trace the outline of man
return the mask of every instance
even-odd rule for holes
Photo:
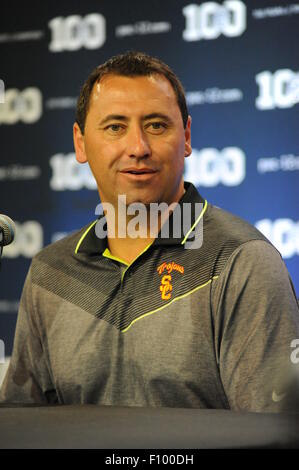
[[[205,201],[192,184],[183,182],[184,159],[191,154],[191,119],[188,115],[183,89],[179,81],[166,64],[145,54],[131,52],[111,59],[94,70],[83,86],[78,102],[76,122],[73,128],[77,162],[89,164],[97,183],[104,210],[98,221],[42,250],[33,260],[22,294],[12,358],[1,392],[2,401],[48,403],[92,403],[105,405],[212,408],[255,411],[277,411],[292,408],[286,385],[291,375],[291,342],[299,336],[298,306],[289,276],[279,253],[254,227]],[[146,208],[146,217],[139,224],[143,234],[138,238],[130,235],[128,228],[133,216],[129,209],[135,203]],[[151,208],[154,203],[166,203],[172,210],[160,212],[155,230],[150,230]],[[183,208],[192,207],[186,228]],[[169,236],[162,235],[166,222],[169,227]],[[181,209],[181,219],[175,217],[177,208]]]

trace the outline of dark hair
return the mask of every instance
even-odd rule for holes
[[[171,85],[175,93],[182,117],[184,129],[186,127],[188,116],[188,112],[184,90],[180,81],[167,64],[163,63],[160,59],[153,57],[141,52],[130,51],[124,54],[114,56],[104,63],[95,68],[91,73],[83,85],[81,89],[77,104],[76,113],[76,120],[83,135],[84,134],[85,122],[89,107],[90,97],[94,84],[100,81],[104,75],[112,74],[131,77],[138,76],[148,76],[154,74],[160,74],[167,78]]]

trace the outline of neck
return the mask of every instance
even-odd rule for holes
[[[117,257],[123,260],[129,264],[131,264],[133,260],[137,258],[141,253],[150,243],[154,241],[154,239],[148,238],[149,239],[141,238],[137,239],[127,238],[119,238],[121,239],[114,238],[108,239],[108,244],[109,250],[113,256]]]
[[[151,224],[150,215],[149,210],[141,218],[140,214],[123,218],[123,214],[119,214],[116,210],[115,215],[115,220],[111,220],[107,213],[106,216],[108,231],[108,247],[112,255],[124,260],[130,264],[148,245],[154,241],[158,234],[162,225],[169,214],[159,214],[155,222]]]
[[[128,208],[124,205],[114,206],[115,212],[105,211],[108,231],[108,247],[112,255],[130,263],[151,243],[155,240],[161,228],[174,209],[178,202],[172,202],[174,203],[152,213],[149,206],[146,210],[140,210],[137,204],[134,215],[128,215]],[[186,192],[183,189],[183,194]]]

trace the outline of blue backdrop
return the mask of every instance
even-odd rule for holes
[[[99,201],[95,183],[86,165],[77,164],[74,157],[72,130],[76,100],[82,83],[93,68],[113,55],[132,49],[140,50],[159,57],[170,65],[180,78],[185,88],[192,121],[192,136],[193,154],[186,162],[185,179],[194,182],[202,194],[209,201],[242,217],[258,227],[281,252],[299,294],[299,259],[298,184],[299,157],[298,114],[299,90],[298,55],[299,5],[281,0],[190,2],[186,0],[153,0],[149,2],[105,0],[44,2],[12,0],[1,5],[0,26],[0,212],[9,215],[18,223],[16,241],[5,249],[0,276],[0,339],[7,358],[11,355],[20,294],[32,257],[44,246],[94,219],[95,208]]]

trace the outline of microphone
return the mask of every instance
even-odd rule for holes
[[[15,225],[11,218],[5,215],[1,214],[0,215],[0,247],[2,247],[10,244],[14,240],[15,232]]]

